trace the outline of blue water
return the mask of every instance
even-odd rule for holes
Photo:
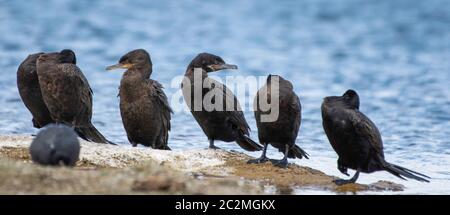
[[[311,156],[310,161],[298,160],[294,162],[316,168],[333,175],[342,176],[336,169],[336,155],[328,143],[321,125],[320,104],[324,96],[341,94],[350,87],[359,92],[361,99],[361,110],[376,123],[383,136],[387,160],[421,171],[433,177],[430,184],[399,180],[386,173],[362,174],[359,182],[368,183],[383,179],[404,184],[407,188],[404,193],[433,193],[450,194],[450,8],[447,0],[415,1],[361,1],[353,0],[331,1],[226,1],[116,1],[109,0],[97,1],[14,1],[0,0],[0,134],[36,133],[31,123],[31,116],[20,100],[16,85],[16,71],[19,64],[29,53],[70,48],[77,52],[78,64],[89,80],[94,92],[94,123],[110,140],[126,144],[127,140],[120,118],[117,95],[121,72],[104,72],[105,66],[115,63],[125,53],[138,47],[150,51],[154,65],[152,78],[162,82],[169,97],[178,89],[178,83],[171,88],[172,77],[183,74],[188,63],[197,53],[206,51],[222,56],[227,62],[237,64],[240,70],[233,72],[223,72],[220,76],[237,74],[246,76],[255,75],[279,74],[292,81],[303,105],[303,121],[297,141]],[[173,117],[169,143],[173,149],[204,148],[209,144],[190,114],[177,113]],[[256,128],[252,112],[246,111],[246,117],[252,129],[252,137],[257,138]],[[235,144],[217,143],[223,148],[241,151]],[[271,148],[269,155],[279,157],[279,153]],[[307,189],[297,193],[308,193]]]

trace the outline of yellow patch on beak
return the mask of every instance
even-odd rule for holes
[[[125,64],[119,64],[121,63],[114,65],[106,67],[106,70],[124,69],[129,69],[133,67],[134,65],[129,63]]]
[[[122,68],[128,69],[134,66],[132,65],[134,64],[121,64],[122,66]]]

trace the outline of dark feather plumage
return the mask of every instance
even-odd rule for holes
[[[127,133],[128,140],[135,146],[139,144],[157,149],[170,150],[168,143],[169,133],[171,126],[170,122],[172,111],[170,107],[162,85],[156,81],[149,79],[152,72],[152,65],[150,56],[145,50],[139,49],[128,53],[121,58],[118,65],[129,65],[128,69],[123,75],[119,89],[120,105],[121,116],[124,127]]]
[[[20,65],[17,72],[17,84],[19,93],[22,100],[27,108],[31,113],[33,117],[32,121],[34,127],[39,128],[43,127],[46,125],[54,122],[51,117],[50,113],[42,97],[41,91],[40,87],[37,73],[36,64],[38,57],[45,53],[37,53],[28,56]]]
[[[287,164],[287,158],[308,158],[308,154],[295,143],[299,130],[301,122],[301,105],[300,100],[293,90],[292,84],[288,81],[279,76],[273,75],[268,75],[267,82],[257,93],[254,100],[255,112],[255,117],[258,129],[258,135],[260,143],[265,144],[270,144],[284,154],[286,151],[286,147],[288,147],[288,152],[285,156],[284,164]],[[268,119],[269,118],[264,119],[262,116],[268,117],[270,113],[274,118]],[[268,107],[262,107],[265,103]],[[263,156],[265,156],[265,152],[263,152]]]
[[[50,113],[52,119],[57,123],[61,123],[72,126],[79,135],[81,137],[89,141],[101,143],[111,143],[91,124],[92,112],[92,91],[87,80],[79,68],[74,64],[70,63],[66,63],[64,59],[75,59],[75,54],[69,50],[64,50],[60,52],[44,54],[39,57],[37,61],[37,72],[43,99]]]
[[[322,111],[323,127],[330,143],[339,156],[338,163],[338,168],[342,173],[346,174],[348,168],[367,173],[378,171],[385,170],[401,178],[405,177],[422,181],[427,181],[428,176],[389,163],[384,159],[383,144],[381,136],[379,131],[373,122],[359,110],[359,97],[356,92],[352,90],[348,90],[343,96],[336,96],[326,97],[322,104]],[[358,173],[356,175],[351,182],[356,181]]]
[[[249,138],[249,133],[250,129],[242,111],[239,103],[237,99],[231,91],[224,85],[213,79],[209,78],[207,73],[224,69],[236,69],[236,66],[226,64],[220,57],[206,53],[202,53],[192,60],[187,69],[185,74],[185,78],[190,84],[186,85],[182,84],[183,95],[190,109],[192,114],[210,141],[210,147],[215,147],[213,144],[214,140],[219,140],[227,142],[235,141],[244,149],[248,151],[257,151],[263,149],[260,145]],[[205,96],[212,91],[221,96],[223,100],[223,106],[222,110],[207,110],[202,102]],[[197,67],[202,83],[206,83],[210,87],[202,88],[201,97],[195,99],[194,82],[194,71]],[[194,106],[195,102],[201,102],[201,110],[195,110]],[[214,104],[215,95],[212,99]]]

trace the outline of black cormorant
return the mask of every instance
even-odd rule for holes
[[[214,140],[219,140],[227,142],[235,141],[244,149],[248,151],[259,151],[263,147],[249,138],[249,128],[237,99],[231,91],[224,85],[208,77],[208,73],[225,69],[237,69],[236,65],[226,64],[222,58],[208,53],[200,53],[189,64],[185,73],[185,78],[181,86],[184,98],[192,114],[206,135],[210,142],[209,148],[216,149],[219,147],[214,146]],[[218,110],[213,107],[207,107],[203,101],[206,95],[213,95],[208,101],[212,104],[216,104],[216,99],[223,99],[221,109]],[[221,98],[216,98],[214,95],[220,95]],[[195,77],[199,77],[199,80],[194,80]]]
[[[35,128],[40,128],[46,125],[54,122],[46,105],[42,97],[41,91],[40,87],[37,73],[36,64],[38,57],[45,53],[39,52],[41,53],[32,54],[27,57],[20,65],[17,72],[17,84],[19,93],[22,100],[27,108],[31,113],[33,117],[32,121]],[[61,59],[69,62],[61,62],[64,63],[71,63],[76,64],[76,58],[69,59]]]
[[[149,53],[142,49],[138,49],[132,51],[121,57],[118,64],[105,68],[111,70],[120,68],[127,69],[122,77],[119,90],[120,104],[120,110],[123,124],[126,131],[128,139],[133,146],[140,144],[157,149],[171,150],[168,146],[168,140],[171,116],[172,111],[170,107],[166,96],[163,90],[163,86],[155,80],[149,79],[152,72],[152,64]]]
[[[57,52],[40,55],[37,61],[37,72],[42,95],[44,101],[50,113],[51,117],[55,123],[61,123],[72,126],[82,139],[100,143],[110,143],[94,126],[91,122],[92,114],[92,91],[87,80],[80,69],[75,64],[69,63],[64,63],[71,60],[74,61],[75,55],[73,51],[69,50],[62,50],[61,52]]]
[[[375,125],[369,118],[359,111],[360,100],[358,94],[353,90],[348,90],[341,96],[332,96],[324,98],[321,108],[322,113],[323,127],[330,143],[333,148],[339,156],[337,163],[338,168],[340,172],[348,176],[347,170],[348,168],[356,170],[355,176],[348,180],[339,179],[334,181],[338,185],[356,182],[360,172],[369,173],[384,170],[402,179],[409,178],[425,182],[429,182],[426,178],[430,177],[397,165],[389,163],[384,159],[383,144],[380,133]]]
[[[260,158],[249,160],[248,163],[263,163],[269,160],[266,156],[267,145],[270,144],[284,154],[284,158],[280,160],[271,160],[274,165],[284,168],[286,168],[288,164],[288,158],[308,158],[308,154],[295,143],[301,123],[301,105],[300,100],[293,90],[293,86],[291,83],[280,76],[274,75],[269,75],[266,83],[257,93],[254,100],[255,111],[255,115],[258,131],[259,142],[264,145],[263,153]],[[262,120],[261,115],[266,115],[267,119]],[[268,105],[264,108],[261,108],[262,105]],[[274,92],[278,90],[278,94]],[[273,119],[269,119],[269,117],[273,117]]]

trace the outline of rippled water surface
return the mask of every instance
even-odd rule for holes
[[[350,87],[359,92],[361,99],[361,110],[376,123],[383,136],[387,160],[425,173],[434,178],[430,184],[400,180],[386,173],[362,174],[359,182],[368,183],[382,179],[394,181],[406,185],[405,193],[433,193],[450,194],[450,8],[446,0],[416,1],[270,1],[266,0],[258,1],[164,1],[12,1],[0,0],[0,134],[36,133],[31,123],[31,116],[19,98],[16,85],[16,71],[19,64],[29,53],[70,48],[77,52],[78,64],[89,80],[94,92],[94,123],[109,139],[126,144],[127,140],[120,118],[117,95],[121,72],[104,72],[105,66],[115,63],[125,52],[137,48],[144,48],[150,52],[154,66],[152,78],[162,82],[169,97],[178,90],[179,83],[172,84],[172,78],[183,74],[188,63],[197,53],[205,51],[220,55],[228,62],[239,65],[239,71],[216,73],[223,78],[227,75],[256,75],[279,74],[292,81],[303,105],[303,121],[297,141],[311,156],[311,160],[297,160],[296,163],[313,167],[333,175],[342,176],[336,169],[336,155],[326,139],[321,124],[320,105],[324,96],[341,94]],[[179,112],[173,115],[170,145],[175,150],[207,147],[207,140],[190,114]],[[247,110],[246,117],[252,129],[252,138],[257,139],[256,127],[253,114]],[[241,151],[236,144],[218,143],[222,148]],[[277,157],[281,156],[272,148],[268,154]],[[250,153],[256,157],[260,153]]]

